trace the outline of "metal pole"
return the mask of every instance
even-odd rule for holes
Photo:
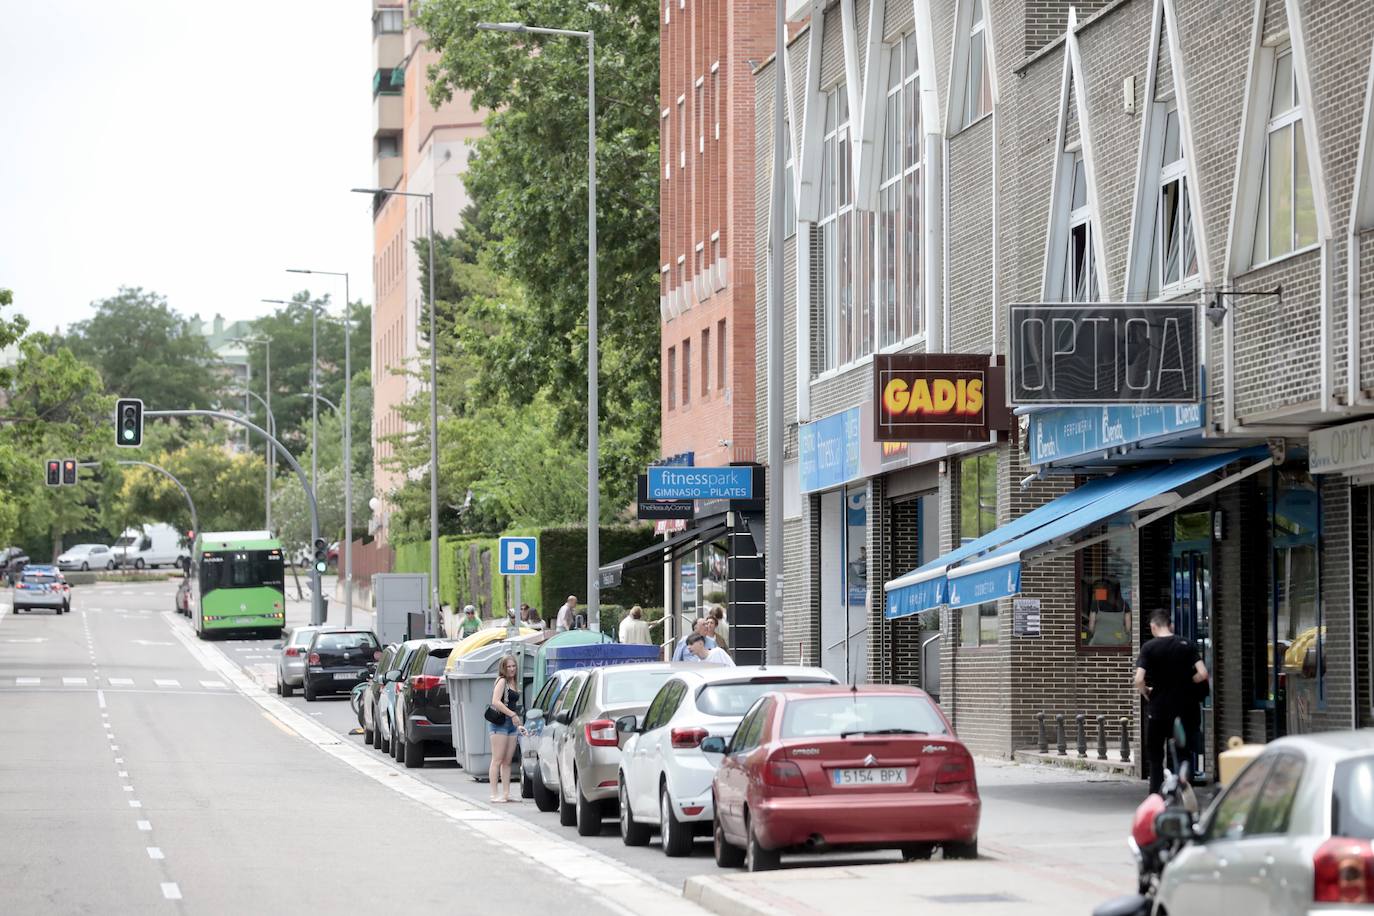
[[[784,171],[785,167],[784,123],[785,98],[783,65],[786,40],[786,26],[783,0],[776,0],[776,51],[773,66],[774,87],[772,128],[773,136],[773,154],[770,210],[767,321],[767,406],[768,452],[766,518],[766,567],[765,629],[766,659],[771,665],[782,662],[783,574],[783,534],[782,530],[784,426],[783,375],[783,320]]]
[[[282,443],[265,430],[248,420],[227,412],[197,409],[180,410],[161,410],[145,411],[144,417],[205,417],[237,423],[267,438],[285,459],[296,474],[306,493],[311,518],[312,542],[319,538],[319,525],[318,508],[315,493],[303,469]],[[312,625],[324,625],[324,610],[319,571],[312,562],[311,567],[312,599],[311,620]]]
[[[433,635],[439,632],[436,622],[439,611],[439,563],[438,486],[439,463],[438,456],[437,360],[437,332],[435,286],[434,196],[426,193],[428,212],[428,268],[430,343],[430,523],[430,606],[427,623],[427,635]]]
[[[265,352],[265,406],[270,434],[275,437],[276,433],[275,420],[271,408],[271,383],[270,338],[264,338]],[[266,458],[267,463],[266,510],[266,525],[269,532],[273,531],[272,518],[272,484],[275,461],[275,454],[269,443]]]
[[[344,324],[345,336],[345,387],[343,421],[345,508],[344,569],[345,605],[344,623],[346,627],[352,627],[353,605],[352,555],[352,500],[351,409],[351,379],[350,298],[349,275],[344,272],[345,286]]]
[[[312,494],[317,488],[317,462],[318,452],[317,431],[318,425],[317,398],[318,394],[317,307],[313,301],[308,304],[311,305],[312,346],[311,383],[312,403],[311,456],[311,471],[310,482]],[[312,549],[314,539],[319,537],[317,533],[312,540]]]
[[[597,146],[595,124],[595,55],[594,32],[587,31],[588,60],[588,352],[588,476],[587,541],[587,601],[589,626],[595,632],[600,632],[599,542],[599,418],[598,311],[596,173]]]

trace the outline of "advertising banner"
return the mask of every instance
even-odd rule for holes
[[[987,441],[992,433],[1010,431],[1011,417],[1005,401],[1005,369],[999,356],[995,365],[987,354],[876,354],[874,360],[875,441],[905,441],[962,442]]]

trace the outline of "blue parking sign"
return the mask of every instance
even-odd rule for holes
[[[532,575],[537,574],[537,539],[533,537],[500,537],[499,542],[499,574],[515,576]]]

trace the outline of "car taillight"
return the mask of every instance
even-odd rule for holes
[[[28,584],[21,582],[16,583],[16,588],[21,590],[29,588]]]
[[[794,762],[786,760],[771,760],[765,764],[762,775],[764,784],[773,787],[806,789],[805,778],[799,765]]]
[[[289,657],[299,657],[301,653],[299,647],[287,647],[285,650],[285,655]]]
[[[935,792],[970,792],[974,790],[974,771],[971,758],[965,756],[949,759],[942,763],[936,773],[934,788]]]
[[[410,678],[410,682],[413,687],[418,690],[427,691],[437,688],[442,682],[442,677],[435,675],[417,675]]]
[[[1345,903],[1374,903],[1374,851],[1369,840],[1332,837],[1320,846],[1314,856],[1314,902]]]
[[[670,733],[671,747],[678,749],[689,749],[698,747],[708,735],[707,729],[698,727],[696,728],[673,728]]]
[[[606,719],[599,719],[587,723],[584,728],[585,738],[589,746],[613,747],[618,745],[618,738],[614,721]]]
[[[318,653],[312,653],[307,657],[308,664],[313,665],[318,665],[320,662],[320,657]]]

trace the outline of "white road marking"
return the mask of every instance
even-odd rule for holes
[[[159,847],[147,847],[146,850],[150,859],[157,860],[161,860],[165,859],[165,856]]]
[[[102,718],[109,718],[109,712],[104,712],[100,714]],[[103,693],[102,689],[97,691],[98,696],[103,697]]]
[[[138,809],[142,807],[141,801],[134,800],[130,800],[128,805],[132,808]]]
[[[112,744],[111,743],[110,749],[113,751],[118,751],[119,749],[118,745]],[[112,737],[114,736],[109,736]]]
[[[96,692],[99,708],[103,709],[106,708],[106,699],[103,690],[97,688]],[[108,718],[108,713],[102,713],[102,718]]]
[[[124,785],[122,787],[124,791],[129,792],[133,792],[134,788],[130,785]]]
[[[16,677],[15,682],[17,686],[36,686],[40,684],[41,679],[36,677]]]
[[[122,764],[124,763],[124,759],[119,757],[115,757],[113,761],[117,764]]]
[[[63,677],[62,680],[64,686],[85,686],[87,682],[87,679],[83,677]]]
[[[201,686],[208,688],[223,689],[227,689],[228,685],[222,681],[216,680],[202,680],[200,682]]]
[[[151,822],[147,820],[139,820],[135,823],[137,824],[137,829],[141,831],[147,832],[152,830]]]
[[[127,678],[109,678],[109,682],[111,686],[132,686],[134,683],[133,679]]]
[[[173,882],[162,882],[161,888],[164,898],[171,900],[178,900],[182,899],[182,894],[177,884]]]
[[[131,642],[145,646],[171,646],[175,644],[171,642],[136,639],[135,640],[131,640]]]
[[[104,728],[107,730],[112,730],[113,725],[107,722],[108,723],[104,723]]]
[[[123,778],[127,778],[129,774],[125,771],[122,770],[118,772],[118,777]]]
[[[155,686],[162,687],[171,687],[175,688],[180,686],[179,681],[172,679],[154,679]]]
[[[249,655],[244,657],[247,660],[261,660],[267,658],[267,656],[259,655]]]
[[[31,638],[19,638],[5,639],[4,642],[12,644],[34,644],[46,642],[48,638],[42,637],[33,637]]]

